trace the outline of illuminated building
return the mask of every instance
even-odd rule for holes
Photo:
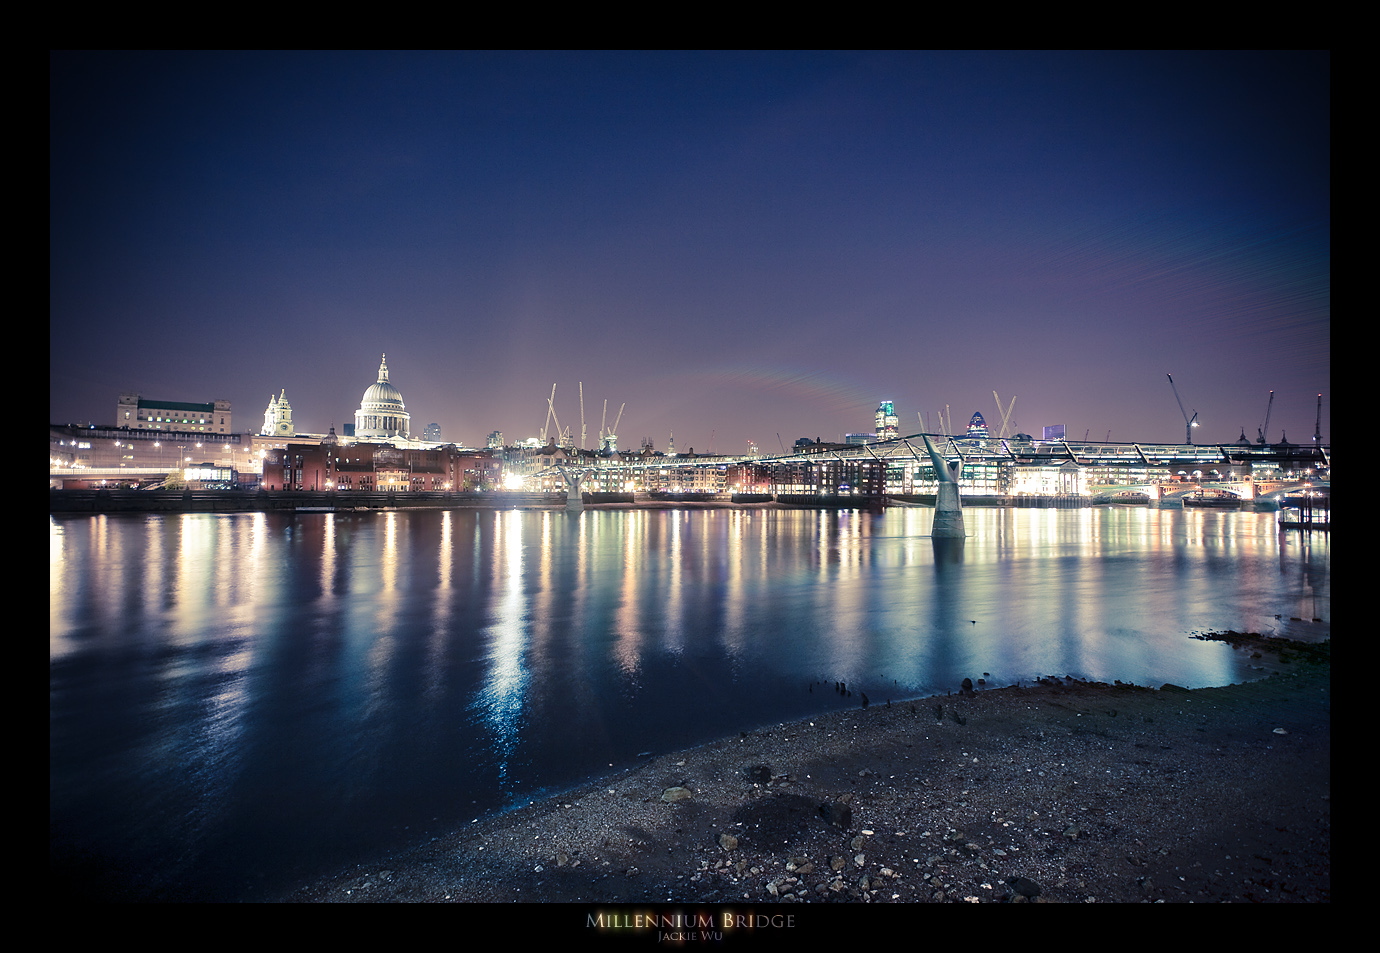
[[[284,447],[268,449],[264,455],[262,486],[269,490],[313,490],[418,492],[490,490],[499,487],[503,462],[489,450],[461,450],[452,445],[428,449],[402,448],[376,443],[340,444],[332,433],[319,444],[291,443]]]
[[[265,413],[265,421],[259,434],[277,436],[292,436],[296,433],[292,420],[292,410],[283,390],[278,397],[271,397]]]
[[[50,465],[57,474],[54,485],[76,488],[89,482],[134,485],[159,481],[190,464],[212,464],[250,470],[255,460],[248,451],[249,434],[198,433],[149,429],[100,427],[92,428],[73,425],[50,425]]]
[[[761,466],[770,493],[795,497],[814,496],[848,496],[877,497],[883,492],[884,467],[880,461],[859,459],[824,459],[817,461],[785,461]]]
[[[355,413],[354,438],[361,441],[384,440],[398,437],[405,438],[409,436],[410,416],[407,412],[401,393],[390,382],[385,356],[380,365],[378,380],[364,392],[359,409]]]
[[[232,434],[231,402],[227,401],[215,401],[208,403],[198,403],[146,400],[136,393],[124,393],[119,396],[115,427],[133,430],[156,430],[166,432]]]
[[[894,401],[884,400],[879,405],[875,415],[875,432],[877,442],[895,439],[899,437],[899,420],[894,408]]]

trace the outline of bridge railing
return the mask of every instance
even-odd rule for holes
[[[1331,446],[1290,446],[1158,444],[1095,442],[1017,442],[989,438],[978,442],[942,435],[929,435],[945,460],[966,462],[1027,461],[1037,464],[1071,461],[1090,466],[1176,466],[1206,464],[1288,463],[1330,466]],[[821,450],[780,455],[740,456],[679,456],[638,459],[601,458],[593,462],[562,462],[559,467],[592,470],[615,468],[635,470],[674,467],[704,467],[808,462],[813,459],[869,459],[923,456],[922,434],[863,445],[833,445]]]

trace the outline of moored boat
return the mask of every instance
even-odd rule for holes
[[[1241,500],[1235,496],[1223,495],[1201,495],[1185,496],[1182,501],[1184,507],[1189,507],[1239,509],[1241,505]]]

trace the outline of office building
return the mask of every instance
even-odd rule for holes
[[[124,429],[203,434],[233,434],[231,405],[229,401],[213,401],[209,403],[197,403],[146,399],[135,393],[123,393],[118,397],[115,427]]]

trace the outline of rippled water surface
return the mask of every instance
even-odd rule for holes
[[[956,551],[934,546],[929,508],[892,508],[881,514],[805,510],[409,511],[350,514],[214,514],[53,517],[50,522],[50,843],[57,885],[76,897],[147,899],[255,899],[272,895],[290,880],[514,803],[637,757],[828,709],[950,691],[966,676],[1000,686],[1052,673],[1147,684],[1218,685],[1262,676],[1261,662],[1190,634],[1215,629],[1323,636],[1330,626],[1330,556],[1328,535],[1279,531],[1272,514],[1122,508],[966,511],[968,537]],[[853,699],[832,691],[837,680],[854,689]]]

